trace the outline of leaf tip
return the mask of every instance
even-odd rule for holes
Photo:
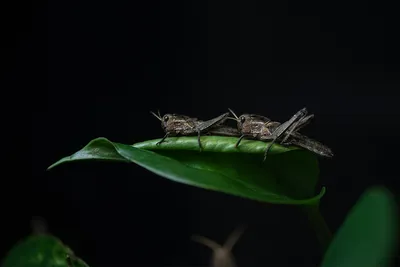
[[[319,195],[321,196],[321,197],[325,195],[326,191],[326,187],[322,187],[322,188]]]
[[[326,187],[323,186],[318,194],[310,199],[309,199],[303,204],[307,205],[311,205],[309,204],[313,205],[318,204],[321,199],[325,194],[326,192]]]
[[[69,160],[67,158],[63,158],[59,160],[51,165],[46,169],[48,171],[61,164]]]
[[[73,157],[80,152],[83,151],[89,147],[96,143],[103,142],[112,144],[112,142],[106,138],[104,137],[99,137],[92,140],[85,146],[77,152],[69,156],[62,158],[48,167],[46,170],[48,171],[59,165],[69,161],[73,161]]]
[[[325,195],[326,191],[326,187],[324,186],[322,187],[320,192],[317,196],[318,201]]]
[[[58,160],[57,162],[56,162],[49,166],[46,170],[49,171],[55,167],[60,164]]]

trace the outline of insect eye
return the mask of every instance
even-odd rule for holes
[[[164,116],[163,120],[165,121],[165,122],[169,120],[169,116]]]
[[[242,123],[246,122],[245,121],[245,117],[244,116],[240,117],[241,124]]]

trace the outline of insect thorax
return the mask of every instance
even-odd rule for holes
[[[174,117],[169,120],[169,121],[166,126],[165,131],[177,134],[188,134],[193,133],[195,132],[196,126],[195,120],[187,119],[189,118],[179,117]]]

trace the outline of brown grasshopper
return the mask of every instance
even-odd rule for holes
[[[332,157],[333,155],[332,151],[327,147],[318,142],[298,133],[299,130],[308,124],[314,116],[313,114],[307,116],[307,109],[305,107],[299,111],[290,119],[282,124],[278,122],[273,121],[266,117],[254,114],[244,114],[238,117],[231,109],[230,111],[235,118],[234,118],[237,122],[237,126],[238,130],[241,134],[241,136],[236,144],[236,148],[244,137],[265,141],[271,141],[268,145],[264,154],[264,161],[265,161],[267,154],[273,143],[277,141],[283,145],[293,145],[301,147],[322,156],[328,157]]]
[[[151,112],[155,117],[161,121],[161,125],[165,133],[164,137],[157,143],[157,145],[161,144],[167,137],[172,136],[186,136],[197,135],[200,151],[202,151],[202,146],[200,141],[200,137],[202,133],[209,135],[236,136],[241,136],[237,129],[228,126],[222,125],[228,117],[229,113],[225,113],[215,118],[205,121],[198,120],[197,118],[192,118],[184,115],[174,114],[166,114],[162,117],[158,111],[158,115],[153,112]]]
[[[211,267],[235,267],[237,266],[231,251],[233,247],[239,238],[242,234],[244,230],[243,226],[239,227],[232,233],[230,235],[226,241],[223,246],[220,245],[214,241],[202,236],[198,236],[196,235],[192,236],[192,240],[202,244],[212,249],[213,251],[213,256],[211,260]]]

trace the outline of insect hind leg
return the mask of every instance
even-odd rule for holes
[[[312,114],[306,117],[307,113],[303,113],[305,114],[300,115],[299,119],[289,128],[288,127],[288,132],[286,133],[284,139],[283,137],[282,143],[286,142],[293,132],[297,132],[298,131],[305,126],[310,123],[310,120],[315,116]]]
[[[307,109],[305,108],[303,108],[294,115],[293,114],[292,118],[282,124],[273,132],[271,137],[273,138],[271,142],[268,144],[266,149],[264,155],[263,161],[265,161],[268,153],[271,147],[276,141],[276,140],[284,134],[293,124],[297,122],[298,124],[298,120],[304,118],[307,114]]]

